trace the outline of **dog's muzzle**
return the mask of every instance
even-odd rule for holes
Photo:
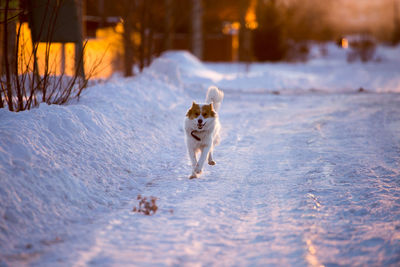
[[[199,130],[200,128],[200,130],[205,126],[206,122],[204,124],[198,123],[197,126]]]

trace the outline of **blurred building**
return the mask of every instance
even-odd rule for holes
[[[179,50],[186,50],[193,51],[192,34],[192,1],[182,0],[150,0],[151,18],[154,22],[151,26],[153,29],[153,53],[156,56],[168,49]],[[223,31],[225,21],[221,18],[215,17],[215,10],[220,10],[224,8],[221,3],[225,3],[228,7],[230,1],[218,1],[219,3],[215,3],[207,1],[203,1],[202,12],[202,48],[202,59],[208,61],[231,61],[235,58],[232,50],[233,36],[238,33],[234,31]],[[121,20],[124,15],[124,0],[87,0],[85,16],[86,31],[88,38],[96,38],[96,31],[110,27],[115,27]],[[138,14],[136,8],[140,8],[139,1],[133,1],[139,4],[132,8],[132,12],[131,16],[141,16],[141,9]],[[170,39],[169,44],[166,44],[166,39]],[[238,15],[235,19],[238,20]]]

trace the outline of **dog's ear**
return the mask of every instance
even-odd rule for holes
[[[216,115],[216,113],[214,109],[213,103],[208,104],[210,105],[211,115],[213,117],[217,116]]]
[[[186,116],[189,117],[191,116],[193,108],[198,104],[194,103],[196,102],[194,101],[193,100],[191,108],[187,111]]]

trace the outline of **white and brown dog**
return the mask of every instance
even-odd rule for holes
[[[216,165],[213,159],[213,148],[220,142],[220,138],[219,134],[221,126],[220,125],[217,113],[224,96],[223,92],[216,87],[211,86],[207,92],[205,104],[198,104],[194,102],[186,115],[184,123],[186,144],[192,165],[192,173],[190,178],[196,178],[201,174],[205,160],[208,159],[208,165]],[[201,152],[199,159],[197,161],[197,154]]]

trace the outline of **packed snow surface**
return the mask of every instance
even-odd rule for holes
[[[0,266],[150,266],[211,266],[350,266],[399,266],[400,259],[400,49],[380,47],[374,61],[363,64],[359,62],[346,63],[345,52],[331,45],[323,55],[316,46],[310,60],[303,63],[257,63],[249,64],[203,63],[187,52],[166,52],[139,76],[127,79],[116,78],[88,89],[79,101],[66,106],[44,105],[30,111],[17,113],[0,110]],[[191,172],[183,137],[183,119],[193,100],[203,102],[208,85],[216,85],[226,93],[219,115],[222,126],[222,142],[215,150],[216,166],[207,166],[199,179],[188,180]],[[157,211],[152,217],[131,210],[138,205],[137,195],[157,198]]]

